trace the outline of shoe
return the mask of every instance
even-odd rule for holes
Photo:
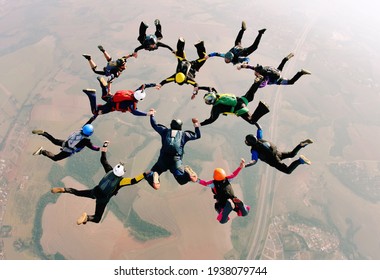
[[[304,147],[308,145],[308,144],[312,144],[313,142],[313,140],[309,139],[307,139],[301,142],[300,143],[301,147]]]
[[[94,89],[83,89],[82,91],[87,94],[95,94],[96,92],[96,90]]]
[[[312,73],[310,71],[303,69],[301,69],[301,74],[304,75],[309,75]]]
[[[294,58],[294,53],[291,53],[287,55],[286,58],[288,60],[292,58],[293,56]]]
[[[97,79],[101,85],[101,86],[106,87],[108,86],[108,82],[106,81],[104,77],[100,76],[98,76]]]
[[[198,45],[202,45],[205,43],[203,42],[205,41],[201,40],[199,41],[195,44],[194,45],[196,48]]]
[[[267,29],[262,29],[258,31],[260,35],[261,34],[264,34],[266,30]]]
[[[85,59],[90,60],[91,60],[91,55],[85,54],[82,55]]]
[[[190,166],[187,165],[184,167],[184,171],[189,174],[190,178],[190,179],[192,182],[196,182],[198,178],[196,173],[194,172]]]
[[[242,30],[246,30],[247,29],[246,24],[246,22],[244,21],[242,21],[242,25],[241,28]]]
[[[105,52],[105,50],[102,45],[98,45],[98,49],[102,52]]]
[[[38,129],[36,130],[32,130],[32,134],[42,135],[44,132],[43,130]]]
[[[55,187],[51,189],[51,193],[65,193],[65,191],[66,193],[65,188],[61,187]]]
[[[41,155],[43,148],[42,146],[38,148],[32,155]]]
[[[311,165],[311,161],[303,155],[300,155],[299,159],[302,164],[304,164]]]
[[[153,188],[157,190],[158,189],[160,188],[159,174],[156,172],[154,172],[153,175]]]
[[[88,220],[88,216],[86,212],[84,212],[77,220],[77,225],[86,224],[87,220]]]
[[[160,25],[160,20],[159,19],[155,19],[154,24],[157,25],[155,26]]]

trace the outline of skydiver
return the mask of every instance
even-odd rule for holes
[[[79,190],[72,188],[55,187],[51,189],[51,193],[67,193],[96,200],[95,215],[88,215],[85,211],[77,220],[77,225],[85,224],[89,222],[99,223],[100,222],[106,207],[112,196],[117,195],[118,191],[123,187],[136,184],[144,178],[144,173],[142,173],[133,178],[124,178],[125,170],[124,163],[119,163],[113,167],[107,162],[106,154],[109,141],[105,141],[101,150],[101,156],[100,161],[106,173],[96,186],[93,189]]]
[[[61,151],[57,154],[44,150],[42,146],[37,149],[32,155],[43,155],[53,160],[54,161],[58,161],[66,158],[72,155],[81,151],[85,147],[86,147],[94,151],[99,151],[101,147],[94,146],[89,138],[93,133],[95,128],[88,122],[78,131],[73,132],[66,140],[57,139],[55,138],[47,132],[39,129],[31,131],[33,132],[31,133],[43,136],[50,140],[53,144],[61,147]]]
[[[248,167],[256,164],[259,159],[280,171],[287,174],[291,174],[299,165],[304,164],[310,165],[311,161],[303,155],[289,165],[282,162],[283,159],[295,157],[300,150],[300,149],[305,147],[309,144],[313,143],[312,139],[307,139],[299,143],[292,151],[286,152],[282,152],[278,150],[276,146],[272,143],[262,138],[263,134],[261,126],[258,124],[256,124],[257,128],[257,133],[255,137],[253,134],[246,135],[245,140],[245,144],[251,148],[251,161],[244,166]]]
[[[227,114],[234,114],[237,116],[242,118],[249,123],[253,125],[264,115],[268,113],[269,109],[266,104],[260,101],[252,116],[249,112],[248,103],[252,101],[256,92],[260,85],[263,77],[258,77],[244,96],[237,97],[233,94],[218,94],[215,88],[207,87],[199,87],[200,90],[205,90],[209,92],[204,95],[204,100],[207,105],[212,105],[211,113],[209,118],[200,123],[201,127],[212,123],[217,120],[220,114],[226,115]]]
[[[177,43],[177,50],[175,53],[178,62],[177,64],[176,73],[167,78],[163,80],[158,84],[157,84],[156,88],[159,89],[164,85],[168,83],[174,82],[179,85],[188,84],[194,86],[192,98],[193,100],[198,92],[198,85],[195,80],[196,72],[198,72],[208,58],[206,52],[203,41],[200,41],[194,45],[197,49],[198,59],[191,61],[186,60],[186,55],[184,51],[185,42],[184,38],[180,37]]]
[[[235,64],[242,63],[249,63],[250,59],[247,57],[251,54],[257,49],[260,42],[262,36],[266,30],[267,29],[262,29],[257,32],[259,33],[257,36],[255,40],[252,45],[247,48],[243,48],[241,42],[244,33],[246,29],[246,22],[242,20],[242,25],[240,30],[235,40],[235,44],[233,48],[232,48],[226,53],[212,52],[207,56],[212,57],[216,56],[224,58],[225,63],[231,63],[235,65]]]
[[[146,35],[146,31],[149,25],[147,25],[143,22],[140,23],[139,32],[139,36],[137,39],[141,44],[139,47],[135,48],[135,49],[133,54],[136,58],[137,56],[138,51],[144,49],[144,50],[153,51],[161,47],[169,49],[172,53],[173,52],[175,51],[169,46],[161,42],[159,42],[163,37],[162,33],[162,29],[159,18],[158,20],[157,18],[154,22],[156,29],[155,34]]]
[[[132,55],[129,54],[120,58],[115,61],[113,61],[111,56],[109,54],[104,48],[103,46],[99,45],[98,48],[103,54],[107,62],[107,65],[102,69],[104,70],[97,70],[97,66],[90,55],[88,54],[83,54],[83,57],[88,60],[90,67],[93,71],[95,73],[99,75],[105,76],[108,78],[108,82],[110,83],[116,78],[118,78],[127,67],[126,63],[129,58],[133,56],[136,57],[133,53]]]
[[[107,102],[102,105],[97,105],[96,98],[96,89],[83,89],[83,91],[88,97],[90,102],[91,110],[93,115],[89,121],[89,124],[96,119],[98,115],[106,114],[115,111],[119,111],[123,113],[129,112],[136,116],[147,116],[149,113],[144,112],[137,109],[137,103],[143,100],[146,96],[145,88],[155,87],[153,86],[157,85],[153,83],[149,84],[144,84],[134,91],[130,90],[119,90],[112,94],[110,93],[111,89],[111,84],[106,82],[105,78],[100,76],[99,75],[98,80],[102,89],[102,99]]]
[[[293,85],[301,76],[306,75],[310,75],[311,73],[304,69],[302,69],[294,75],[294,77],[290,79],[286,79],[281,76],[281,73],[285,64],[288,60],[295,55],[291,53],[285,57],[277,68],[270,66],[264,66],[257,64],[257,66],[253,66],[248,64],[242,64],[237,66],[238,71],[242,68],[251,69],[255,71],[256,76],[260,75],[264,77],[264,78],[259,88],[265,87],[267,85],[274,85],[272,84],[281,85]]]
[[[216,200],[214,207],[218,214],[217,219],[221,224],[227,223],[230,218],[229,217],[230,211],[236,211],[238,216],[244,216],[248,215],[251,206],[246,206],[240,199],[235,196],[231,183],[232,180],[238,175],[241,170],[245,165],[244,159],[241,160],[239,167],[231,174],[227,176],[225,170],[221,168],[215,168],[213,176],[213,180],[207,181],[200,179],[196,181],[203,186],[210,187],[214,195],[214,199]],[[234,206],[232,208],[231,200]]]
[[[151,125],[156,132],[160,134],[161,138],[162,146],[160,150],[159,158],[152,168],[150,172],[146,174],[145,178],[152,187],[157,190],[160,188],[160,182],[159,178],[160,174],[169,170],[180,185],[183,185],[191,181],[194,182],[197,180],[197,174],[187,165],[184,166],[182,161],[184,153],[184,146],[189,141],[199,139],[201,135],[199,127],[199,123],[197,119],[193,118],[192,121],[195,128],[195,132],[187,130],[182,132],[182,121],[178,119],[174,119],[171,121],[170,128],[157,123],[154,117],[155,110],[151,108],[150,121]]]

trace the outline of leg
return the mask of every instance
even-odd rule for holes
[[[91,110],[92,114],[96,114],[97,112],[96,92],[96,90],[92,89],[91,89],[83,89],[82,91],[86,94],[89,99]]]
[[[287,158],[291,158],[295,157],[300,150],[305,147],[309,144],[313,143],[314,142],[310,139],[306,139],[298,144],[292,151],[288,152],[282,152],[278,153],[278,156],[281,160]]]
[[[230,212],[233,210],[233,209],[230,202],[228,200],[225,205],[221,210],[219,213],[218,217],[217,215],[217,220],[222,224],[223,224],[227,223],[230,218],[229,217]]]
[[[158,20],[157,18],[154,22],[156,27],[155,35],[159,41],[160,40],[163,38],[162,32],[162,28],[160,22],[159,18]]]
[[[269,112],[269,107],[268,109],[267,105],[260,101],[257,107],[252,115],[248,114],[250,113],[248,112],[242,115],[240,115],[244,120],[253,125],[254,125],[258,122],[260,118]]]
[[[204,64],[206,60],[202,59],[204,58],[206,54],[206,50],[204,46],[204,41],[201,41],[194,45],[196,47],[198,56],[199,56],[198,60],[195,60],[191,62],[192,68],[197,72],[199,72],[200,69]]]
[[[308,71],[303,69],[301,71],[297,72],[294,76],[294,77],[289,80],[283,80],[281,84],[286,85],[291,85],[295,83],[301,76],[305,75],[309,75],[312,74]]]
[[[99,223],[100,222],[104,212],[107,204],[109,200],[106,202],[96,202],[95,213],[94,215],[88,215],[87,220],[89,222]]]
[[[60,153],[56,154],[54,154],[46,150],[41,150],[41,154],[49,158],[54,161],[58,161],[66,158],[72,155],[73,154],[69,153],[62,151]]]
[[[262,80],[262,78],[256,78],[254,83],[252,84],[250,88],[243,97],[249,102],[253,101],[254,97],[254,96],[256,92],[259,88],[261,84]]]
[[[234,199],[233,197],[233,202],[235,206],[236,207],[232,210],[236,211],[238,216],[247,216],[249,212],[250,208],[249,206],[244,205],[244,203],[239,199],[235,197]]]
[[[82,190],[78,190],[73,188],[64,188],[64,193],[67,193],[72,194],[76,196],[85,197],[93,199],[97,198],[95,197],[93,189]]]
[[[244,21],[242,22],[242,26],[238,33],[238,34],[235,40],[235,46],[241,45],[242,38],[246,29],[246,25]]]
[[[294,56],[293,52],[292,54],[291,52],[289,55],[284,58],[283,59],[280,64],[277,68],[278,70],[282,71],[285,64],[290,58]]]
[[[186,56],[184,51],[185,41],[183,37],[180,37],[177,42],[177,46],[176,55],[177,56],[181,58],[186,59]]]
[[[148,27],[148,25],[147,25],[143,22],[140,23],[139,32],[139,37],[136,39],[142,44],[143,44],[146,37],[146,31]]]
[[[281,162],[278,162],[272,166],[274,167],[278,170],[282,172],[287,174],[291,174],[302,162],[298,159],[294,161],[288,166],[285,164]]]
[[[263,30],[259,30],[259,33],[256,38],[252,45],[247,48],[243,49],[241,56],[248,56],[252,53],[257,49],[261,39],[262,35],[265,31],[265,29],[261,29]]]
[[[61,145],[65,142],[63,141],[65,140],[57,139],[48,133],[46,132],[41,133],[43,134],[39,134],[41,135],[48,139],[51,142],[55,145],[59,146],[63,146]]]

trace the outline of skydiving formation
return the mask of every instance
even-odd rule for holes
[[[260,100],[252,114],[247,106],[254,100],[256,92],[267,85],[294,85],[301,76],[312,74],[307,70],[301,69],[290,79],[284,78],[281,73],[287,61],[293,57],[293,52],[283,58],[278,67],[266,66],[256,63],[256,66],[250,65],[250,55],[257,50],[266,29],[260,29],[253,43],[247,47],[243,47],[242,40],[247,28],[246,22],[242,21],[241,26],[232,48],[225,53],[214,51],[207,54],[204,41],[200,40],[194,44],[198,58],[188,61],[185,51],[185,38],[178,36],[176,50],[160,41],[163,37],[160,19],[154,19],[155,34],[147,33],[149,27],[144,21],[140,21],[138,39],[140,45],[134,48],[133,53],[114,60],[102,45],[98,46],[108,64],[100,70],[90,54],[83,54],[93,72],[98,75],[96,83],[100,85],[102,104],[97,103],[96,89],[90,88],[82,89],[89,101],[92,116],[78,131],[72,132],[66,140],[58,139],[41,129],[33,129],[32,133],[46,138],[55,145],[60,147],[60,151],[56,155],[40,146],[32,155],[43,155],[54,161],[59,161],[79,152],[86,147],[94,151],[101,151],[100,162],[106,174],[93,189],[79,190],[68,187],[51,187],[51,193],[55,194],[66,193],[95,200],[95,213],[89,216],[85,211],[77,220],[77,226],[89,222],[100,223],[107,205],[112,197],[123,187],[136,184],[145,179],[141,184],[156,190],[161,188],[161,174],[169,170],[178,185],[197,183],[210,188],[216,201],[214,206],[217,213],[217,221],[222,225],[230,220],[229,214],[233,211],[240,217],[247,216],[252,209],[234,194],[233,183],[239,173],[247,167],[254,166],[260,160],[286,174],[290,174],[301,164],[311,165],[311,161],[306,156],[302,155],[288,165],[282,161],[296,157],[300,150],[313,143],[311,139],[302,140],[292,151],[280,151],[275,144],[263,138],[263,129],[258,122],[269,113],[269,106]],[[124,164],[120,162],[113,167],[109,164],[107,158],[108,140],[104,142],[102,147],[95,146],[90,139],[94,132],[93,122],[100,115],[104,115],[116,111],[123,113],[128,112],[136,116],[149,116],[152,134],[158,133],[162,139],[158,157],[154,164],[133,178],[123,177],[125,173]],[[223,168],[214,169],[213,179],[207,181],[199,178],[196,172],[188,165],[184,164],[185,145],[190,141],[201,139],[200,127],[212,125],[220,116],[230,114],[239,117],[257,128],[256,135],[250,134],[245,130],[241,131],[241,137],[245,136],[244,144],[250,147],[251,160],[247,163],[242,158],[238,167],[229,176]],[[146,98],[146,89],[153,88],[164,91],[163,86],[171,82],[181,85],[187,84],[193,86],[191,99],[194,99],[200,90],[206,91],[203,97],[205,111],[211,108],[209,117],[201,122],[195,116],[191,119],[194,131],[183,129],[183,121],[173,116],[169,127],[157,123],[154,108],[144,111],[137,108],[138,104]],[[127,59],[133,57],[138,60],[138,51],[145,50],[151,52],[164,47],[174,54],[177,61],[175,73],[158,83],[140,82],[140,86],[132,84],[132,79],[125,77],[131,88],[137,88],[134,90],[122,89],[112,92],[112,87],[127,67]],[[209,57],[222,57],[227,64],[237,65],[237,70],[246,69],[254,70],[254,81],[246,81],[251,85],[244,95],[238,96],[232,93],[220,93],[215,89],[215,85],[208,84],[200,86],[195,79],[198,73]],[[189,153],[186,157],[197,161],[196,154]],[[133,144],[126,138],[126,147],[133,149]],[[239,137],[236,133],[229,133],[228,138]],[[211,133],[206,127],[204,134]],[[195,141],[193,145],[197,146],[200,141]],[[168,111],[178,109],[167,107]],[[196,171],[202,168],[198,165]],[[136,121],[131,117],[130,122]],[[156,70],[160,74],[158,66]]]

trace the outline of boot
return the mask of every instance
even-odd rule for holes
[[[301,142],[300,141],[300,145],[302,148],[305,147],[309,144],[313,143],[313,140],[309,139],[307,139],[305,140]]]
[[[43,150],[43,147],[42,146],[38,148],[32,155],[41,155]]]
[[[299,160],[302,164],[304,164],[311,165],[311,161],[303,155],[300,155]]]
[[[153,188],[157,190],[158,189],[160,188],[159,174],[156,172],[154,172],[153,175]]]
[[[65,191],[66,193],[65,188],[61,187],[55,187],[51,189],[51,193],[65,193]]]
[[[310,71],[303,69],[301,69],[302,76],[303,75],[309,75],[312,73]]]
[[[102,45],[99,45],[98,48],[100,51],[104,53],[105,51],[105,50]]]
[[[90,60],[91,60],[91,55],[85,54],[82,55],[85,59]]]
[[[86,212],[84,212],[77,220],[77,225],[86,224],[87,220],[88,220],[88,216]]]
[[[35,134],[40,135],[44,134],[44,131],[39,129],[35,130],[32,130],[32,134]]]
[[[251,119],[253,124],[257,123],[260,118],[269,112],[269,107],[264,103],[260,101],[257,107],[252,115]]]
[[[262,29],[257,32],[261,35],[265,33],[266,29]]]
[[[96,90],[94,89],[83,89],[82,91],[87,94],[95,94],[96,92]]]
[[[242,24],[241,29],[245,31],[247,29],[246,22],[244,21],[242,21]]]
[[[287,55],[286,58],[288,60],[292,58],[293,56],[294,58],[294,54],[292,53],[291,53]]]

